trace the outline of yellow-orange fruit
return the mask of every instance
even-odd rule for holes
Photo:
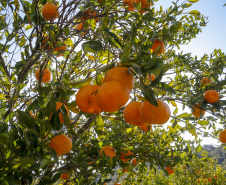
[[[148,132],[149,130],[149,125],[150,127],[150,131],[152,129],[152,125],[150,124],[146,124],[138,127],[143,131]]]
[[[128,88],[117,81],[109,81],[100,86],[96,95],[97,105],[104,111],[109,112],[113,112],[118,110],[123,106],[126,104],[129,99],[129,96],[130,92]]]
[[[51,79],[51,74],[50,70],[46,68],[44,71],[41,81],[41,82],[45,82],[43,83],[50,81]],[[35,74],[36,79],[39,81],[40,69],[38,69]]]
[[[114,148],[108,145],[104,146],[100,151],[100,153],[102,158],[102,152],[104,152],[106,157],[109,156],[111,158],[115,156],[116,156],[116,152]]]
[[[134,154],[129,150],[127,150],[127,153],[120,152],[121,155],[118,157],[124,162],[126,162],[130,160],[130,158],[126,158],[129,156]]]
[[[134,158],[131,163],[133,164],[131,165],[136,165],[137,164],[137,160],[138,159]]]
[[[159,99],[157,99],[158,107],[157,107],[153,105],[147,100],[141,104],[140,110],[140,114],[141,120],[142,120],[147,123],[152,124],[162,124],[166,123],[169,119],[171,114],[169,107],[166,103]]]
[[[97,91],[99,88],[99,86],[95,85],[86,85],[79,89],[79,90],[76,95],[76,103],[79,109],[84,112],[87,113],[93,114],[100,113],[102,111],[98,106],[96,100],[96,95]]]
[[[139,11],[140,13],[144,13],[147,11],[145,10],[141,10],[145,8],[150,8],[151,5],[152,7],[152,5],[151,1],[149,5],[147,0],[135,0],[135,2],[137,5],[140,1],[141,5],[141,7]]]
[[[53,4],[48,3],[46,4],[42,7],[42,15],[45,19],[49,20],[53,20],[56,19],[59,14],[59,12],[57,6]]]
[[[211,103],[216,103],[219,99],[220,97],[217,91],[213,90],[207,90],[204,95],[204,98],[208,103],[213,104]]]
[[[129,68],[125,67],[114,67],[107,71],[105,80],[106,82],[113,81],[117,81],[128,87],[129,91],[130,89],[131,91],[134,86],[134,81],[133,76],[130,71]]]
[[[193,113],[194,117],[199,118],[201,114],[204,115],[205,114],[205,110],[201,108],[201,103],[199,103],[197,104],[192,106],[192,107],[194,110],[195,111],[192,110],[192,115]]]
[[[140,113],[140,107],[142,103],[143,102],[137,102],[133,101],[131,102],[124,108],[124,112],[123,116],[125,121],[126,122],[132,125],[139,126],[147,124],[145,122],[141,120]]]
[[[174,173],[176,171],[172,169],[172,168],[168,166],[164,169],[168,172],[169,175]]]
[[[70,138],[64,135],[58,135],[54,137],[50,140],[49,147],[54,149],[56,151],[57,155],[59,155],[66,154],[70,152],[72,148],[72,142]]]
[[[130,11],[136,10],[135,9],[135,5],[134,7],[133,1],[135,4],[135,0],[123,0],[124,3],[127,4],[129,12]],[[126,8],[125,6],[124,8]]]
[[[155,79],[155,75],[153,74],[151,74],[151,81],[154,81]]]
[[[66,171],[65,173],[61,173],[60,179],[63,180],[67,180],[69,177],[69,175]]]
[[[210,178],[207,179],[209,180],[207,181],[212,182],[212,179]]]
[[[124,167],[123,172],[127,173],[125,172],[128,172],[127,168],[125,168]]]
[[[152,47],[149,49],[152,50],[154,53],[156,51],[159,46],[160,46],[160,50],[156,53],[158,55],[163,53],[165,49],[165,46],[163,42],[159,39],[154,39]]]
[[[69,111],[68,107],[64,104],[60,102],[56,102],[56,111],[60,109],[63,104],[64,106],[67,111],[67,116],[69,116]],[[59,116],[60,122],[61,124],[65,122],[64,121],[62,113],[60,111]],[[52,113],[50,116],[50,120],[52,117]]]
[[[68,48],[65,46],[61,46],[54,49],[54,51],[56,51],[60,52],[57,56],[57,57],[62,56],[65,54],[63,52]]]
[[[226,143],[226,130],[222,130],[219,135],[219,139],[222,143]]]
[[[202,78],[200,82],[202,86],[209,84],[211,84],[213,82],[212,79],[208,78],[209,77],[206,77]]]

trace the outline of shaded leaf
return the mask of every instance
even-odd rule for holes
[[[103,50],[103,47],[101,42],[99,41],[88,41],[82,44],[82,48],[84,52],[95,52]]]
[[[150,87],[147,86],[142,83],[140,86],[141,92],[142,90],[142,93],[149,102],[153,105],[158,106],[156,98],[153,91]]]

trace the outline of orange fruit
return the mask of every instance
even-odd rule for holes
[[[130,160],[130,158],[126,158],[129,156],[134,154],[129,150],[127,150],[127,153],[120,152],[121,155],[118,157],[124,162],[126,162]]]
[[[66,154],[70,152],[72,148],[72,142],[70,138],[64,135],[58,135],[52,138],[51,139],[49,145],[49,147],[54,149],[56,152],[58,156],[64,154]]]
[[[136,10],[135,9],[135,5],[134,7],[133,1],[135,4],[135,0],[123,0],[124,3],[127,4],[129,12],[130,11]],[[125,6],[124,8],[126,8]]]
[[[226,143],[226,130],[222,130],[219,135],[219,139],[222,143]]]
[[[209,180],[207,181],[212,182],[212,179],[210,178],[207,179]]]
[[[175,171],[175,170],[168,166],[166,167],[165,168],[165,169],[168,173],[169,175],[174,173]]]
[[[200,183],[201,181],[202,180],[198,179],[197,182]]]
[[[127,86],[129,90],[133,90],[132,89],[134,86],[134,82],[133,75],[131,73],[129,68],[125,67],[114,67],[107,71],[105,79],[106,82],[113,81],[117,81],[121,83],[125,86]]]
[[[146,8],[150,8],[150,6],[152,5],[151,1],[149,5],[147,0],[135,0],[135,2],[137,5],[140,1],[141,5],[141,7],[139,11],[141,13],[145,13],[146,11],[147,10],[142,10],[142,9]]]
[[[143,102],[137,102],[133,101],[131,102],[124,108],[124,112],[123,116],[125,121],[126,122],[132,125],[139,126],[147,124],[141,120],[140,114],[139,109],[140,111],[140,107],[142,103]]]
[[[56,102],[56,111],[58,111],[61,107],[63,104],[64,106],[67,111],[67,116],[69,116],[69,111],[68,107],[64,104],[60,102]],[[59,116],[60,122],[61,124],[65,122],[64,121],[62,113],[60,111]],[[52,113],[50,116],[50,120],[52,117]]]
[[[155,75],[153,74],[151,74],[151,81],[154,81],[155,79]]]
[[[117,81],[110,81],[106,82],[102,85],[100,87],[97,92],[96,97],[98,107],[104,111],[109,112],[113,112],[118,110],[123,106],[126,104],[129,99],[129,96],[130,92],[128,88]]]
[[[119,183],[114,183],[114,185],[122,185]]]
[[[201,103],[199,103],[197,104],[192,106],[193,109],[192,108],[192,114],[195,116],[193,117],[199,118],[201,114],[204,115],[205,114],[205,110],[201,108]],[[194,109],[194,112],[193,110]]]
[[[132,165],[136,165],[137,163],[137,159],[135,157],[132,161]]]
[[[149,49],[153,51],[151,52],[155,52],[160,45],[160,52],[159,50],[156,54],[158,55],[163,53],[165,49],[165,46],[163,42],[159,39],[154,39],[152,47]]]
[[[102,152],[104,152],[106,157],[109,156],[111,158],[115,156],[116,156],[116,152],[114,148],[108,145],[104,146],[100,151],[100,153],[102,158]]]
[[[217,91],[213,90],[207,90],[204,95],[204,98],[208,103],[213,104],[211,103],[216,103],[219,99],[220,97]]]
[[[44,72],[41,78],[41,82],[45,82],[43,83],[50,81],[51,79],[51,74],[50,70],[46,68],[44,71]],[[35,73],[35,74],[37,81],[39,81],[40,71],[40,67]]]
[[[63,180],[67,180],[69,177],[69,175],[66,171],[65,173],[61,173],[60,179]]]
[[[124,167],[123,172],[127,173],[125,172],[128,172],[127,168],[125,168]]]
[[[61,47],[56,47],[54,50],[54,51],[58,51],[59,52],[57,56],[57,57],[62,56],[65,54],[63,52],[68,48],[65,46],[59,46]]]
[[[214,175],[214,178],[217,178],[217,175]]]
[[[150,131],[152,129],[152,125],[150,124],[144,124],[146,125],[139,126],[139,128],[143,131],[148,132],[149,130],[149,125],[150,125]]]
[[[97,15],[95,11],[90,9],[88,9],[88,11],[87,9],[81,17],[82,22],[84,20],[90,19],[95,17],[95,21],[97,22],[98,20],[97,16],[96,18]]]
[[[87,113],[94,114],[102,112],[100,111],[102,110],[98,107],[96,99],[96,93],[99,88],[99,86],[95,85],[86,85],[79,89],[79,90],[76,95],[76,103],[79,109],[84,112]]]
[[[45,4],[42,8],[42,15],[45,19],[49,20],[53,20],[56,19],[59,14],[59,12],[57,6],[53,4],[49,3]]]
[[[213,82],[212,79],[208,78],[209,77],[206,77],[202,78],[200,82],[202,86],[205,85],[206,85]]]
[[[142,120],[147,123],[152,124],[162,124],[166,123],[169,119],[171,114],[169,107],[166,103],[159,99],[157,99],[158,107],[157,107],[153,105],[147,100],[141,104],[140,110],[140,114],[141,120]]]

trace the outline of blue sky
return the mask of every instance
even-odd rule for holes
[[[226,27],[226,5],[224,8],[223,6],[226,2],[226,0],[199,0],[199,1],[195,3],[189,8],[188,7],[186,11],[197,10],[202,14],[208,17],[208,22],[207,26],[202,28],[202,33],[198,34],[196,38],[192,39],[190,43],[187,45],[180,46],[182,51],[183,49],[184,53],[192,53],[192,57],[193,56],[197,55],[199,57],[203,55],[204,54],[208,54],[208,55],[214,51],[214,49],[220,49],[223,51],[222,52],[226,53],[226,41],[225,37]],[[167,8],[171,5],[172,5],[172,1],[168,0],[160,0],[157,2],[155,2],[155,6],[157,10],[158,9],[161,4],[165,10]],[[181,3],[185,1],[180,1]]]

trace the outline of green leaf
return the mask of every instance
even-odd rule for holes
[[[102,131],[104,127],[105,123],[102,118],[101,115],[98,115],[96,119],[96,130]]]
[[[199,11],[195,10],[193,10],[188,13],[190,14],[199,16],[200,15],[201,15]]]
[[[186,3],[182,5],[182,8],[188,8],[192,6],[192,3]]]
[[[200,1],[198,0],[188,0],[189,2],[194,3]]]
[[[150,87],[147,86],[142,83],[140,86],[141,92],[142,90],[142,93],[149,102],[153,105],[158,106],[156,98],[153,91]]]
[[[35,121],[34,120],[28,113],[20,111],[20,110],[17,111],[18,115],[18,119],[21,125],[29,130],[29,131],[38,136],[40,135],[39,133],[39,129]]]
[[[20,38],[19,46],[22,47],[25,45],[27,40],[26,41],[25,36],[22,36],[21,40]]]
[[[202,126],[208,125],[210,123],[208,121],[204,120],[199,120],[198,123],[199,124]]]
[[[136,39],[137,29],[135,23],[132,24],[132,28],[131,32],[132,32],[130,41],[130,45],[131,47],[134,43],[135,37]]]
[[[103,47],[101,42],[99,41],[88,41],[82,44],[82,48],[84,52],[94,52],[92,53],[103,50]]]
[[[41,163],[40,168],[44,168],[42,167],[46,166],[51,163],[51,159],[43,159]]]
[[[202,148],[200,144],[196,149],[197,153],[198,152],[202,151]]]
[[[169,85],[164,83],[165,82],[159,82],[158,85],[152,85],[152,84],[149,86],[153,87],[164,90],[165,91],[170,92],[172,94],[176,94],[176,93]]]
[[[68,85],[70,85],[74,87],[75,88],[80,88],[86,85],[90,84],[93,79],[92,77],[88,77],[88,78],[80,80],[78,80],[74,82],[68,83]]]
[[[102,67],[96,69],[96,71],[100,72],[104,72],[109,69],[110,69],[116,65],[113,63],[106,65]]]
[[[67,27],[63,29],[65,36],[69,36],[70,32],[70,31],[69,27]]]
[[[25,167],[29,164],[34,164],[35,163],[33,158],[29,157],[25,157],[20,159],[20,164],[23,169]]]
[[[112,37],[111,41],[113,42],[116,47],[120,48],[124,47],[123,46],[121,42],[117,35],[116,35],[113,33],[109,31],[107,30],[109,29],[105,29],[106,32]]]

